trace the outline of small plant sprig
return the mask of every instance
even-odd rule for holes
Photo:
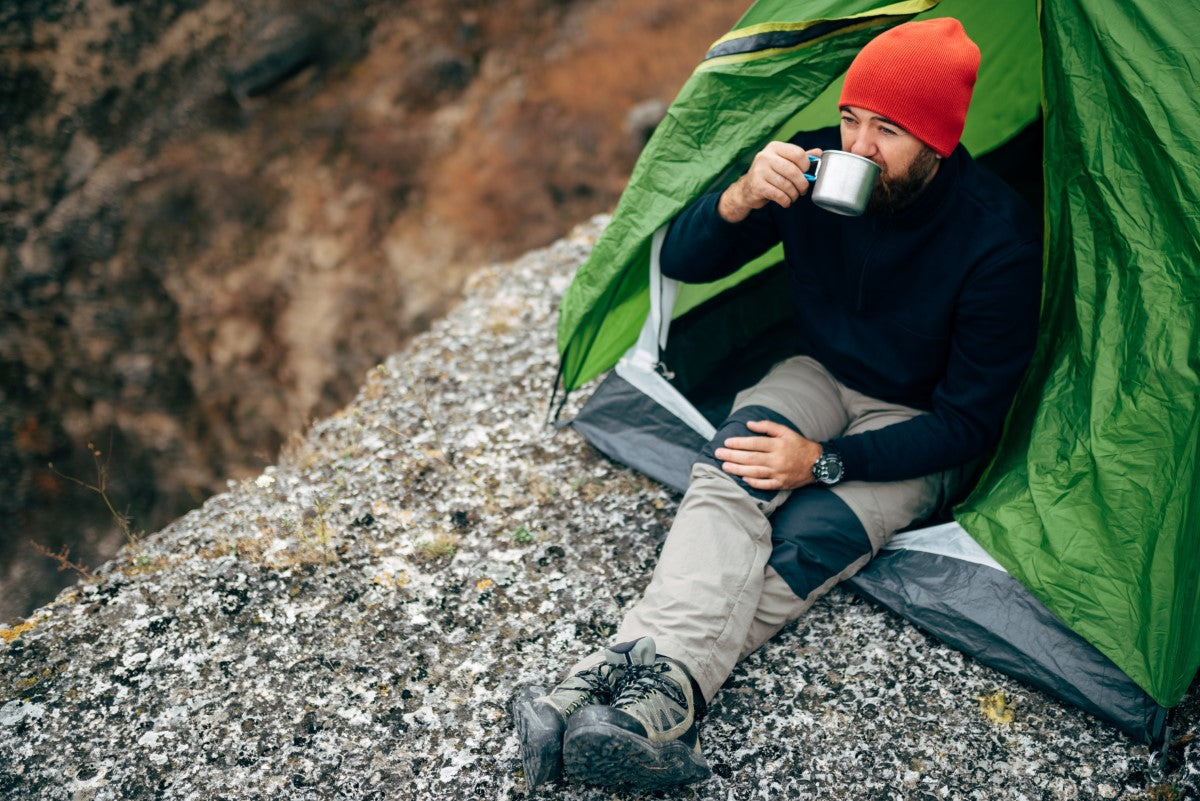
[[[444,558],[452,558],[458,550],[459,536],[451,532],[441,532],[431,540],[423,540],[417,544],[418,551],[426,560],[435,561]]]
[[[64,544],[58,552],[51,551],[47,546],[32,540],[28,540],[31,547],[40,554],[56,562],[59,571],[74,570],[84,581],[89,581],[94,577],[85,565],[70,560],[70,547]]]
[[[108,457],[91,442],[87,442],[87,446],[96,470],[96,482],[92,484],[72,476],[64,474],[57,470],[52,463],[48,464],[48,468],[59,477],[78,485],[97,494],[105,504],[112,518],[130,545],[136,544],[138,538],[131,528],[131,520],[130,516],[117,510],[108,494],[107,486],[108,476]]]
[[[430,410],[427,397],[424,392],[419,389],[419,382],[414,372],[409,382],[410,389],[408,395],[417,405],[427,425],[435,438],[442,460],[457,472],[458,468],[452,457],[452,452],[442,438],[441,431]]]
[[[302,516],[302,521],[296,526],[296,533],[305,550],[314,555],[319,555],[321,561],[328,563],[333,561],[334,556],[330,549],[331,533],[327,518],[327,507],[323,500],[319,498],[314,502],[314,508],[310,519],[308,514]],[[306,532],[306,529],[311,532],[311,539]]]

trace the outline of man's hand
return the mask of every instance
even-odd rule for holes
[[[718,203],[718,214],[728,222],[739,222],[747,217],[751,210],[760,208],[772,201],[786,208],[808,192],[809,178],[804,176],[811,164],[809,156],[821,156],[821,149],[806,150],[790,143],[776,141],[770,143],[756,155],[747,173],[725,190]]]
[[[728,473],[741,477],[751,488],[768,491],[798,488],[815,482],[811,469],[824,450],[819,443],[809,440],[786,426],[766,420],[747,422],[747,428],[763,436],[727,438],[723,447],[715,449],[714,456],[723,462],[722,468]]]

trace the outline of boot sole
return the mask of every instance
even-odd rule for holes
[[[528,790],[532,792],[536,787],[559,779],[562,774],[562,744],[565,724],[553,710],[541,703],[534,703],[534,699],[545,695],[549,692],[547,688],[535,685],[522,688],[513,699],[512,712],[518,737],[523,768]]]
[[[627,785],[646,790],[658,789],[700,781],[711,777],[711,771],[705,758],[683,742],[675,741],[656,743],[618,726],[600,721],[590,721],[571,726],[564,740],[562,758],[565,773],[580,782],[596,785]]]

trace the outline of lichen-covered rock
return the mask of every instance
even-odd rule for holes
[[[571,432],[546,426],[547,401],[556,366],[553,319],[558,299],[603,222],[598,220],[544,251],[477,276],[463,305],[406,350],[371,371],[354,402],[289,447],[282,461],[123,552],[94,582],[72,588],[21,625],[0,630],[0,797],[7,799],[517,799],[527,797],[507,704],[517,686],[551,677],[584,652],[606,642],[621,614],[645,584],[678,498],[642,477],[603,459]],[[1184,799],[1198,793],[1196,692],[1183,703],[1165,771],[1155,754],[1089,717],[985,668],[849,593],[837,592],[740,666],[713,702],[702,732],[715,777],[702,784],[650,797],[694,799]],[[612,793],[562,784],[539,790],[540,797],[602,801]]]

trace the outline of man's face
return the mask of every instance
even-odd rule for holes
[[[932,179],[940,163],[940,158],[930,147],[889,119],[861,107],[846,106],[841,108],[841,137],[843,150],[868,158],[880,166],[881,170],[868,206],[869,211],[889,214],[897,212],[912,202]]]

